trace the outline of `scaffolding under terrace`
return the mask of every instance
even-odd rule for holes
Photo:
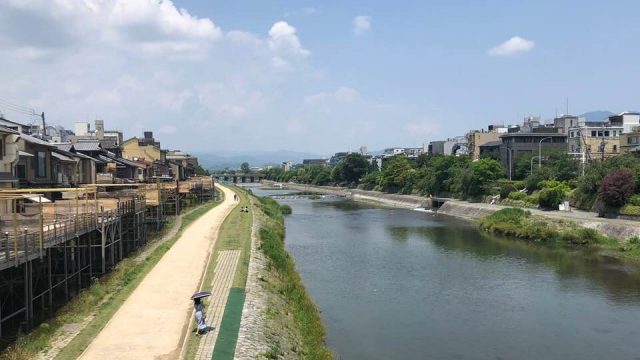
[[[109,271],[121,260],[147,242],[149,231],[160,231],[166,223],[169,215],[177,214],[182,207],[204,202],[213,199],[215,195],[213,181],[207,177],[176,183],[136,184],[96,184],[75,188],[12,189],[0,190],[0,349],[13,340],[18,330],[28,331],[51,315],[82,289],[90,285],[94,279]]]

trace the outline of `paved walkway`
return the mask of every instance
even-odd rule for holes
[[[219,186],[226,196],[224,202],[209,211],[189,226],[129,297],[81,356],[80,359],[174,359],[179,357],[180,348],[192,315],[193,304],[189,297],[197,290],[213,243],[216,239],[219,228],[225,218],[238,203],[233,200],[234,192],[223,186]]]
[[[195,359],[200,360],[211,360],[214,348],[220,327],[230,289],[231,289],[235,272],[237,267],[241,252],[240,250],[228,250],[219,252],[212,282],[206,286],[203,290],[211,289],[213,295],[207,305],[206,320],[207,325],[213,327],[212,330],[201,336],[198,350]]]

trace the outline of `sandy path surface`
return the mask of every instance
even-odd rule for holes
[[[192,314],[193,306],[190,296],[197,290],[211,249],[223,220],[238,203],[234,199],[234,191],[219,185],[225,195],[225,201],[211,210],[191,224],[139,285],[80,357],[80,359],[175,359],[179,357],[180,347]]]

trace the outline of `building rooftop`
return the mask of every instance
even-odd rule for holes
[[[103,149],[102,148],[99,141],[97,140],[82,140],[75,143],[74,147],[76,151],[100,151]]]

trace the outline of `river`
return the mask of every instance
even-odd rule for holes
[[[286,247],[295,259],[299,271],[310,294],[321,310],[327,333],[327,343],[340,359],[640,359],[640,274],[637,266],[587,252],[552,249],[514,240],[494,238],[479,232],[473,224],[409,210],[386,208],[334,198],[318,200],[296,199],[278,201],[291,205],[294,213],[286,218]],[[253,189],[259,195],[266,192]]]

